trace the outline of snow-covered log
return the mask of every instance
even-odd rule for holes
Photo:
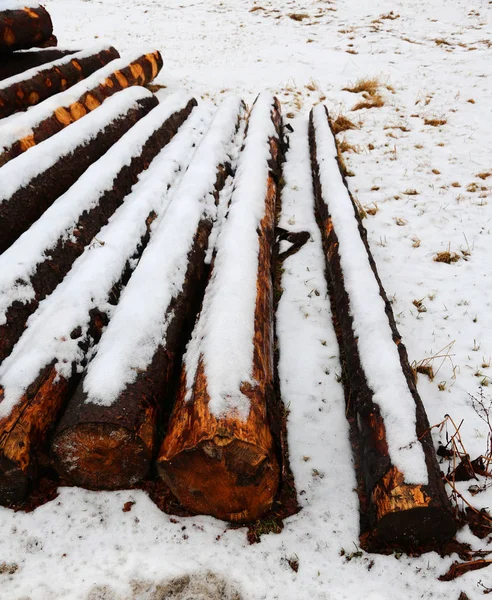
[[[249,121],[244,148],[239,159],[228,216],[219,233],[211,278],[207,286],[201,312],[186,351],[176,402],[167,433],[158,456],[158,472],[183,505],[195,513],[209,514],[223,519],[242,522],[257,519],[270,508],[279,484],[279,465],[268,420],[268,407],[273,391],[272,256],[280,147],[281,116],[279,102],[268,94],[261,94],[254,104]]]
[[[148,240],[151,223],[165,213],[174,184],[188,163],[200,138],[210,121],[210,110],[207,105],[195,109],[176,135],[154,160],[108,223],[97,235],[92,243],[76,261],[63,281],[30,318],[28,326],[11,354],[0,366],[0,502],[4,504],[21,500],[35,477],[38,453],[45,443],[50,429],[56,422],[65,403],[77,382],[93,343],[99,339],[102,328],[107,324],[119,296],[122,286],[127,280]]]
[[[0,122],[0,167],[27,150],[52,136],[101,105],[105,99],[128,87],[138,85],[145,86],[153,80],[162,67],[162,58],[158,51],[146,53],[136,52],[121,59],[115,59],[82,81],[67,90],[58,94],[31,108],[27,112],[14,114]]]
[[[391,306],[381,283],[367,240],[367,234],[339,167],[335,141],[330,128],[327,109],[319,104],[311,111],[309,128],[310,146],[317,211],[324,244],[330,291],[335,317],[335,325],[340,345],[347,401],[347,413],[351,423],[357,470],[364,491],[360,493],[362,520],[362,540],[366,549],[376,549],[385,543],[409,547],[431,542],[443,543],[454,535],[455,525],[437,461],[425,410],[417,389],[408,361],[407,353],[397,329]]]
[[[0,253],[7,248],[42,215],[45,210],[60,196],[68,190],[87,169],[93,163],[97,160],[126,132],[159,102],[146,88],[134,87],[125,90],[111,98],[85,118],[76,122],[53,137],[38,145],[0,168]]]
[[[49,14],[44,7],[38,5],[16,9],[9,9],[0,11],[0,54],[16,50],[42,46],[44,44],[49,41],[53,33],[53,28],[51,18]]]
[[[159,412],[169,395],[169,385],[176,359],[183,351],[200,305],[208,272],[206,261],[213,222],[216,218],[220,195],[231,172],[231,155],[242,140],[237,140],[242,110],[241,100],[233,97],[223,102],[181,182],[163,219],[156,226],[153,236],[127,286],[99,344],[96,356],[89,364],[86,374],[68,405],[55,435],[52,445],[53,462],[60,475],[73,484],[94,489],[112,489],[131,486],[146,475],[155,452]]]
[[[35,49],[26,51],[18,52],[2,56],[0,64],[0,81],[4,80],[24,72],[25,71],[56,60],[68,55],[74,54],[77,50],[63,50],[59,48],[48,48],[44,49]]]
[[[28,318],[37,308],[39,302],[53,291],[70,269],[73,263],[121,203],[139,177],[163,147],[168,143],[196,105],[196,101],[186,96],[176,94],[168,98],[139,121],[138,126],[130,129],[108,152],[89,168],[71,188],[63,195],[9,248],[0,257],[0,364],[10,353],[23,332]]]
[[[81,51],[29,70],[0,82],[0,119],[39,103],[47,98],[67,89],[91,74],[119,56],[118,52],[112,47],[105,46]]]

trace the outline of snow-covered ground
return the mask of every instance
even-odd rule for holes
[[[322,99],[335,116],[341,110],[361,127],[339,135],[354,147],[343,155],[354,176],[348,179],[351,189],[368,214],[364,220],[373,253],[411,360],[420,363],[428,358],[436,373],[433,381],[420,374],[418,386],[432,423],[441,422],[447,412],[461,427],[461,436],[472,459],[486,450],[488,428],[473,409],[469,394],[477,395],[481,383],[486,397],[492,397],[492,310],[492,277],[488,274],[492,247],[491,227],[492,145],[492,85],[489,76],[492,53],[491,3],[483,0],[471,4],[463,1],[300,1],[188,0],[161,2],[154,0],[46,0],[61,45],[78,48],[109,41],[122,52],[139,45],[161,49],[166,63],[158,81],[170,91],[184,90],[216,100],[232,92],[250,102],[263,88],[277,94],[294,129],[286,168],[281,225],[291,230],[311,230],[313,240],[286,261],[279,312],[280,370],[283,399],[289,410],[290,458],[303,511],[287,520],[282,534],[264,535],[259,544],[248,545],[245,529],[226,530],[226,524],[208,517],[177,518],[161,513],[144,492],[95,493],[66,487],[55,500],[27,515],[0,508],[0,600],[114,600],[175,598],[388,600],[395,597],[457,600],[462,590],[473,600],[484,595],[479,582],[492,587],[492,567],[447,583],[437,581],[457,556],[441,559],[435,552],[413,559],[404,555],[374,556],[358,553],[358,507],[336,344],[326,294],[320,238],[313,216],[307,141],[307,111]],[[383,107],[350,111],[363,95],[342,90],[362,78],[378,78]],[[465,528],[457,537],[477,548],[487,548],[487,540],[478,540]],[[492,506],[492,493],[485,491],[470,498],[476,507]],[[437,253],[448,250],[460,258],[450,264],[433,261]],[[121,511],[127,501],[136,501],[129,512]],[[293,559],[300,564],[297,573],[288,565]],[[459,488],[464,494],[471,483],[465,481]]]

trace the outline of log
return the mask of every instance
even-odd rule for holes
[[[46,49],[33,50],[22,52],[15,52],[11,54],[3,56],[0,65],[0,81],[20,74],[26,71],[75,53],[75,50],[64,50],[57,48],[50,48]]]
[[[37,309],[39,302],[49,295],[63,279],[76,259],[122,203],[141,174],[165,145],[169,143],[196,104],[195,100],[177,95],[169,98],[158,107],[154,109],[126,134],[102,157],[83,174],[77,182],[44,213],[37,223],[0,256],[0,324],[0,356],[0,364],[9,355],[25,328],[28,317]]]
[[[24,110],[74,85],[119,56],[118,52],[112,47],[104,47],[94,50],[84,50],[29,70],[19,75],[6,79],[0,83],[0,120],[16,112]]]
[[[107,98],[128,87],[138,85],[145,86],[153,80],[162,66],[162,58],[158,51],[143,55],[139,52],[128,58],[114,60],[68,90],[57,95],[30,109],[27,113],[15,114],[8,118],[0,124],[0,167],[29,149],[47,139],[100,106]]]
[[[280,104],[267,93],[257,98],[250,117],[244,149],[240,158],[228,217],[220,231],[211,277],[205,293],[202,309],[186,351],[175,405],[167,432],[158,455],[158,472],[182,504],[193,513],[209,514],[221,519],[242,522],[258,519],[271,507],[279,484],[279,463],[268,421],[268,407],[274,393],[273,347],[272,249],[274,232],[281,123]]]
[[[0,12],[0,55],[3,53],[21,49],[28,49],[34,47],[38,47],[49,41],[53,33],[53,27],[50,15],[42,5],[36,7],[26,7],[16,10],[4,10]]]
[[[406,350],[398,331],[390,303],[382,285],[367,239],[367,234],[340,169],[335,142],[330,128],[327,109],[321,105],[310,111],[309,136],[317,214],[325,250],[327,274],[336,330],[340,346],[347,407],[359,481],[361,507],[362,543],[368,551],[377,551],[384,544],[407,548],[446,542],[454,535],[456,528],[434,449],[427,416],[410,367]]]
[[[126,90],[110,99],[85,119],[74,124],[48,140],[0,168],[0,252],[4,251],[41,216],[52,203],[72,186],[88,167],[100,158],[117,140],[159,102],[147,89],[135,87]]]
[[[72,390],[79,380],[89,353],[109,320],[108,309],[117,303],[121,291],[148,242],[152,222],[166,211],[174,183],[186,166],[208,122],[208,106],[194,110],[188,120],[173,139],[152,162],[123,204],[117,209],[109,223],[98,233],[94,241],[77,260],[64,280],[31,317],[29,324],[10,356],[0,365],[0,504],[9,504],[22,501],[36,479],[38,455],[45,450],[47,440]]]
[[[240,99],[230,97],[219,109],[178,188],[164,219],[156,230],[122,296],[118,307],[100,342],[96,357],[89,363],[86,374],[69,403],[55,434],[52,445],[53,464],[62,478],[75,485],[97,490],[127,488],[147,476],[154,453],[157,437],[158,414],[165,398],[169,395],[170,377],[186,343],[200,305],[208,272],[205,260],[220,194],[230,173],[230,146],[239,146],[241,139],[234,143],[242,112]]]

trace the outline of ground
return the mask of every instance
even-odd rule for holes
[[[291,459],[302,511],[286,521],[283,533],[263,535],[259,544],[248,545],[245,529],[228,530],[225,524],[210,517],[174,518],[160,512],[143,491],[97,493],[63,487],[56,499],[27,515],[0,508],[0,595],[3,600],[114,600],[175,598],[286,599],[388,600],[395,597],[457,600],[462,591],[472,600],[480,598],[492,580],[490,567],[447,583],[438,580],[458,556],[440,557],[433,552],[414,558],[398,553],[381,557],[360,552],[358,545],[358,507],[336,344],[326,294],[320,239],[312,214],[312,188],[307,163],[307,113],[313,104],[323,100],[334,117],[343,112],[357,127],[338,135],[344,145],[350,188],[363,209],[371,247],[412,363],[419,367],[433,366],[434,379],[420,373],[418,386],[432,424],[441,422],[448,413],[460,428],[463,442],[472,459],[486,452],[489,429],[470,401],[483,390],[486,406],[492,396],[492,327],[490,261],[491,250],[492,118],[490,63],[492,57],[491,2],[397,1],[248,2],[243,0],[207,1],[46,0],[61,46],[79,48],[107,40],[123,51],[140,45],[160,49],[166,63],[157,83],[167,86],[164,93],[185,89],[214,101],[235,92],[249,102],[264,88],[276,93],[294,130],[285,171],[282,224],[290,229],[311,231],[312,241],[286,261],[279,313],[280,373],[283,399],[287,408]],[[492,505],[490,489],[471,496],[466,481],[458,489],[478,509]],[[492,549],[487,539],[479,540],[465,526],[457,536],[475,549]],[[373,95],[348,91],[361,79],[378,81]],[[383,106],[351,110],[358,102],[376,99]],[[439,253],[448,251],[451,262],[436,262]],[[136,502],[128,512],[121,510],[128,501]],[[436,444],[446,436],[435,429]]]

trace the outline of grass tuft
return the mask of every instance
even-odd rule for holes
[[[448,120],[444,119],[440,119],[434,118],[430,119],[426,118],[424,120],[425,125],[433,126],[434,127],[438,127],[446,124]]]
[[[358,128],[349,118],[342,114],[339,114],[337,118],[331,123],[334,136],[341,132]]]

